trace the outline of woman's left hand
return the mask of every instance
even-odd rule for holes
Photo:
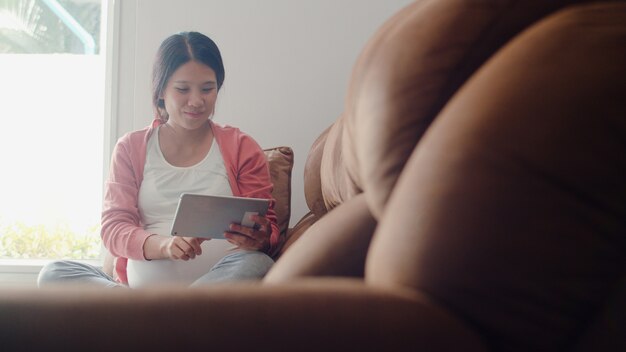
[[[272,230],[270,221],[265,217],[256,215],[251,217],[251,220],[255,222],[255,227],[247,227],[239,224],[233,223],[230,226],[230,231],[224,234],[225,238],[231,243],[245,250],[251,250],[266,251],[270,245],[270,237]]]

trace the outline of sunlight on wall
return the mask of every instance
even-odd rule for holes
[[[64,54],[38,55],[0,54],[0,87],[2,126],[0,133],[0,159],[2,171],[0,177],[0,225],[22,222],[28,225],[67,226],[77,233],[87,233],[89,229],[99,224],[102,195],[104,78],[104,58],[100,55],[74,55]]]

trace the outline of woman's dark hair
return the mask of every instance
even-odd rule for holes
[[[210,67],[216,74],[218,92],[222,85],[225,77],[225,72],[221,55],[219,49],[213,40],[206,36],[198,32],[182,32],[170,36],[164,40],[158,50],[153,68],[152,87],[152,100],[157,118],[166,121],[169,117],[164,107],[163,99],[160,98],[171,76],[179,67],[188,62],[194,60]]]

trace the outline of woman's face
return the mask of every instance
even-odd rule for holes
[[[214,70],[207,66],[196,61],[189,61],[181,66],[171,75],[163,93],[163,98],[166,110],[169,116],[168,123],[187,129],[195,129],[204,126],[208,118],[213,114],[218,93],[216,77]]]

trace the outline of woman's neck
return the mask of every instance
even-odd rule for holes
[[[162,137],[164,133],[167,139],[177,144],[184,144],[188,145],[201,144],[207,139],[205,138],[212,136],[212,132],[210,120],[208,120],[201,127],[194,129],[186,129],[170,122],[169,121],[162,125]]]
[[[166,123],[159,128],[159,146],[163,155],[167,161],[172,165],[180,167],[186,167],[195,165],[206,157],[211,147],[213,136],[211,125],[207,119],[207,123],[196,129],[190,130],[182,128],[174,124]]]

